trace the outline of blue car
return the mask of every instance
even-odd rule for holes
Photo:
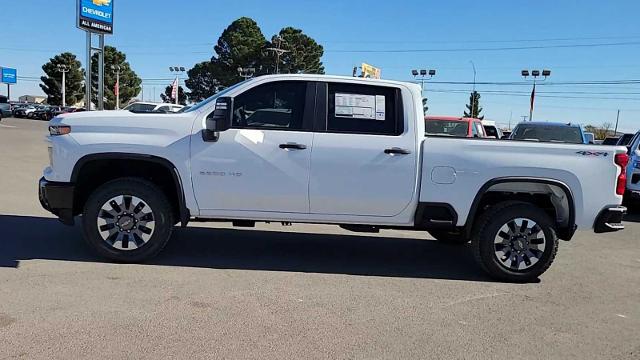
[[[570,143],[573,144],[587,144],[589,141],[579,124],[548,122],[520,122],[515,128],[508,139],[515,140],[521,140],[545,142]]]

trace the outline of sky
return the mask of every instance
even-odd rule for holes
[[[553,73],[537,90],[534,120],[567,122],[598,125],[614,122],[620,108],[620,129],[633,132],[640,128],[640,0],[539,0],[534,2],[506,0],[468,1],[458,0],[438,1],[400,0],[390,1],[290,0],[270,1],[258,0],[226,1],[114,0],[114,35],[106,37],[106,44],[125,52],[132,67],[143,80],[145,100],[159,100],[159,94],[170,81],[169,66],[183,66],[188,68],[213,56],[213,46],[224,29],[235,19],[245,16],[255,19],[268,39],[286,25],[300,28],[324,47],[325,53],[322,59],[328,74],[351,75],[352,68],[365,62],[381,68],[383,78],[412,81],[411,69],[435,69],[438,74],[425,83],[425,95],[429,100],[429,113],[433,115],[461,115],[468,102],[476,67],[476,90],[480,92],[483,115],[503,126],[514,125],[529,113],[531,85],[520,76],[521,69],[550,69]],[[12,100],[23,94],[42,94],[37,78],[43,74],[41,66],[55,55],[66,50],[75,53],[81,61],[85,60],[85,33],[75,27],[76,0],[0,0],[0,66],[18,68],[18,84],[11,89]],[[6,95],[6,85],[1,85],[0,94]]]

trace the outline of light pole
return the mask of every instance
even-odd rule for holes
[[[70,71],[69,70],[68,66],[63,64],[58,64],[57,66],[57,70],[62,73],[62,106],[66,108],[66,73]]]
[[[429,76],[428,80],[429,79],[436,75],[436,70],[430,69],[431,70],[422,69],[418,70],[414,68],[411,72],[413,76],[417,79],[419,75],[420,77],[421,87],[421,91],[424,92],[424,82],[428,79],[424,78],[428,75]]]
[[[119,110],[120,101],[119,92],[120,89],[119,78],[121,68],[120,65],[113,65],[111,66],[112,70],[116,72],[116,85],[114,91],[115,91],[116,99],[116,110]]]
[[[542,81],[545,81],[551,74],[551,70],[543,70],[541,75],[540,70],[531,70],[531,72],[525,69],[521,71],[521,75],[523,76],[526,81],[529,76],[533,76],[533,87],[531,97],[530,106],[529,121],[533,121],[533,115],[535,96],[536,82],[538,77],[543,76]]]
[[[240,77],[244,78],[244,80],[246,80],[251,78],[254,76],[256,69],[252,67],[247,68],[239,67],[237,69]]]
[[[176,77],[175,82],[175,104],[179,106],[179,86],[180,88],[179,80],[179,76],[185,72],[185,68],[181,66],[176,66],[174,67],[169,67],[170,72],[175,73]]]

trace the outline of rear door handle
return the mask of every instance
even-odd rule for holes
[[[287,143],[285,144],[281,144],[280,143],[279,148],[284,149],[290,149],[303,150],[307,148],[306,145],[302,144],[294,143]]]
[[[387,154],[391,154],[406,155],[411,154],[411,151],[409,150],[396,147],[392,147],[394,148],[389,148],[384,150],[384,153]]]

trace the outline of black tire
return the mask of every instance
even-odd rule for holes
[[[471,240],[466,237],[459,231],[435,230],[429,230],[428,233],[434,238],[439,241],[443,243],[455,245],[466,244]]]
[[[528,282],[537,281],[539,276],[549,268],[554,260],[558,249],[558,240],[552,219],[541,209],[529,203],[517,202],[504,202],[496,205],[487,210],[478,220],[474,228],[474,234],[472,238],[472,247],[476,261],[491,277],[501,281],[516,282]],[[517,259],[515,252],[516,247],[508,248],[508,253],[504,253],[502,262],[498,257],[497,251],[499,244],[494,243],[497,237],[510,234],[499,235],[502,227],[519,218],[531,220],[539,226],[540,230],[531,237],[540,238],[539,233],[543,234],[544,250],[539,250],[538,245],[532,246],[530,251],[535,251],[539,256],[534,264],[530,257],[526,257],[532,265],[526,264],[522,261],[511,261],[511,256],[518,260],[524,259],[524,255]],[[510,260],[511,266],[515,262],[517,268],[519,263],[523,263],[526,269],[516,269],[507,266],[503,261]],[[529,247],[529,243],[539,242],[541,239],[532,239],[526,238],[526,246]],[[515,234],[511,239],[517,238]],[[519,247],[523,242],[518,242]],[[508,236],[500,238],[511,238]],[[508,242],[513,240],[504,240]]]
[[[82,219],[84,238],[91,248],[101,256],[116,262],[132,263],[145,261],[154,257],[165,247],[171,236],[174,222],[172,208],[164,193],[156,186],[150,182],[137,178],[124,178],[111,181],[101,186],[91,194],[85,204]],[[98,224],[98,218],[106,202],[121,195],[126,196],[133,196],[144,201],[150,210],[154,224],[153,231],[147,241],[142,245],[132,250],[119,249],[111,245],[102,236]],[[139,242],[135,240],[136,247]]]

